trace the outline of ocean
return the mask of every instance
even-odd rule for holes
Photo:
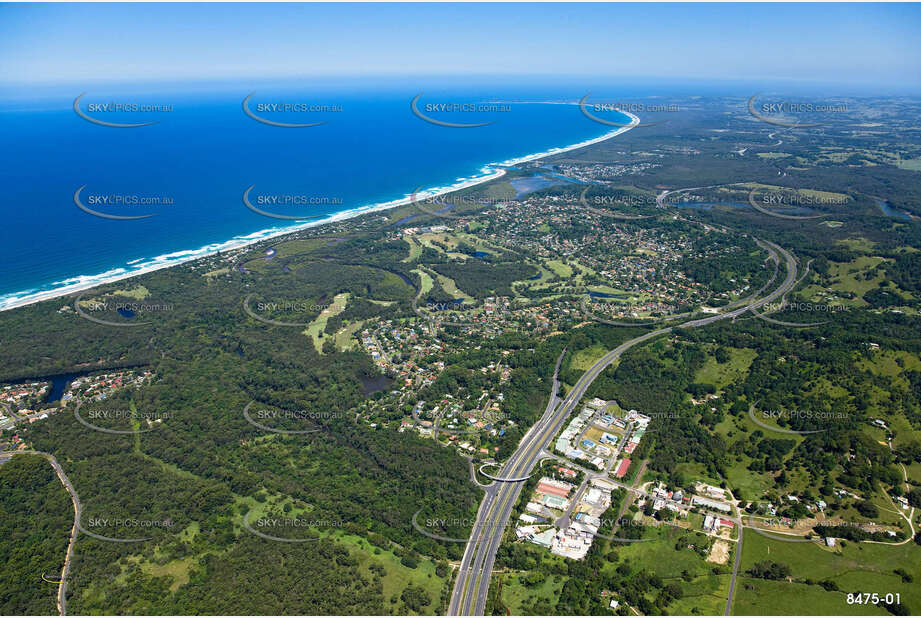
[[[0,92],[0,144],[5,158],[0,174],[5,188],[0,308],[12,307],[56,291],[65,291],[174,263],[316,223],[398,203],[419,187],[421,196],[493,177],[505,165],[607,135],[617,128],[586,119],[577,105],[550,104],[577,101],[587,93],[568,87],[549,92],[525,86],[497,83],[463,85],[334,80],[306,85],[298,82],[81,86],[34,92]],[[77,107],[91,119],[113,124],[156,123],[132,128],[103,126],[79,116],[73,100],[85,92]],[[266,213],[310,219],[280,219],[256,213],[242,199],[248,189],[249,205]],[[631,120],[618,112],[598,113],[606,119],[626,124]],[[410,102],[417,97],[416,111],[437,122],[427,122],[414,113]],[[437,123],[492,124],[472,127],[449,127]],[[293,128],[269,123],[318,125]]]

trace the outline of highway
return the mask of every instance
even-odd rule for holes
[[[74,547],[80,528],[80,523],[82,508],[79,498],[69,479],[54,456],[45,452],[29,450],[19,450],[0,453],[4,456],[12,456],[20,454],[30,454],[39,455],[47,459],[52,466],[64,487],[70,495],[73,503],[75,513],[74,524],[72,528],[58,587],[57,606],[61,616],[66,616],[66,598],[67,582],[73,555]]]
[[[517,479],[530,475],[546,447],[559,431],[594,380],[625,352],[636,345],[669,332],[676,328],[690,328],[708,325],[719,320],[734,318],[771,302],[789,292],[796,283],[797,268],[795,259],[788,251],[773,243],[756,239],[757,243],[768,252],[777,264],[782,257],[786,264],[787,275],[782,284],[768,295],[730,311],[651,331],[625,342],[599,359],[578,381],[566,399],[557,405],[558,373],[562,356],[557,362],[552,393],[543,416],[523,437],[519,446],[496,476],[500,478]],[[522,483],[496,481],[487,488],[461,562],[448,608],[448,615],[484,615],[493,565],[513,508],[521,491]],[[738,560],[733,571],[733,584],[736,579]],[[732,588],[727,603],[732,606]]]

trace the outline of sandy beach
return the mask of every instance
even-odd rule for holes
[[[119,268],[93,275],[77,275],[60,282],[58,287],[45,291],[15,293],[9,298],[0,302],[0,312],[72,294],[162,269],[200,259],[221,252],[243,248],[263,241],[306,229],[406,205],[415,197],[411,194],[395,200],[358,207],[336,213],[324,219],[291,226],[270,228],[222,242],[154,257],[130,269]],[[504,168],[582,148],[608,140],[630,130],[641,121],[632,113],[621,111],[630,118],[630,124],[595,138],[540,152],[485,165],[480,170],[480,175],[446,186],[429,188],[416,194],[415,198],[431,198],[478,185],[504,176],[506,172]]]

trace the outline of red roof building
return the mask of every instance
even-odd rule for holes
[[[628,457],[622,460],[615,473],[615,476],[619,478],[623,478],[627,472],[632,462]]]
[[[567,498],[569,494],[570,490],[543,482],[538,484],[538,485],[536,490],[541,493],[553,495],[563,498]]]
[[[557,470],[565,476],[569,478],[575,478],[577,475],[576,471],[571,469],[562,467],[558,467]]]

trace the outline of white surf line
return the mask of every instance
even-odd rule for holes
[[[5,299],[0,299],[0,312],[60,297],[211,256],[221,252],[241,249],[263,241],[283,236],[307,229],[341,221],[410,204],[415,199],[428,199],[468,188],[500,178],[507,173],[503,168],[567,152],[603,142],[629,130],[641,122],[638,117],[628,112],[620,112],[631,118],[630,124],[597,137],[561,147],[556,147],[540,152],[487,164],[480,169],[481,175],[464,179],[451,185],[436,187],[394,200],[362,206],[332,214],[327,218],[283,228],[270,228],[221,242],[208,244],[198,249],[177,251],[152,258],[140,267],[128,270],[122,267],[117,267],[96,275],[76,275],[53,284],[63,284],[53,289],[31,293],[27,291],[9,293]],[[128,264],[136,264],[142,260],[135,259]]]

